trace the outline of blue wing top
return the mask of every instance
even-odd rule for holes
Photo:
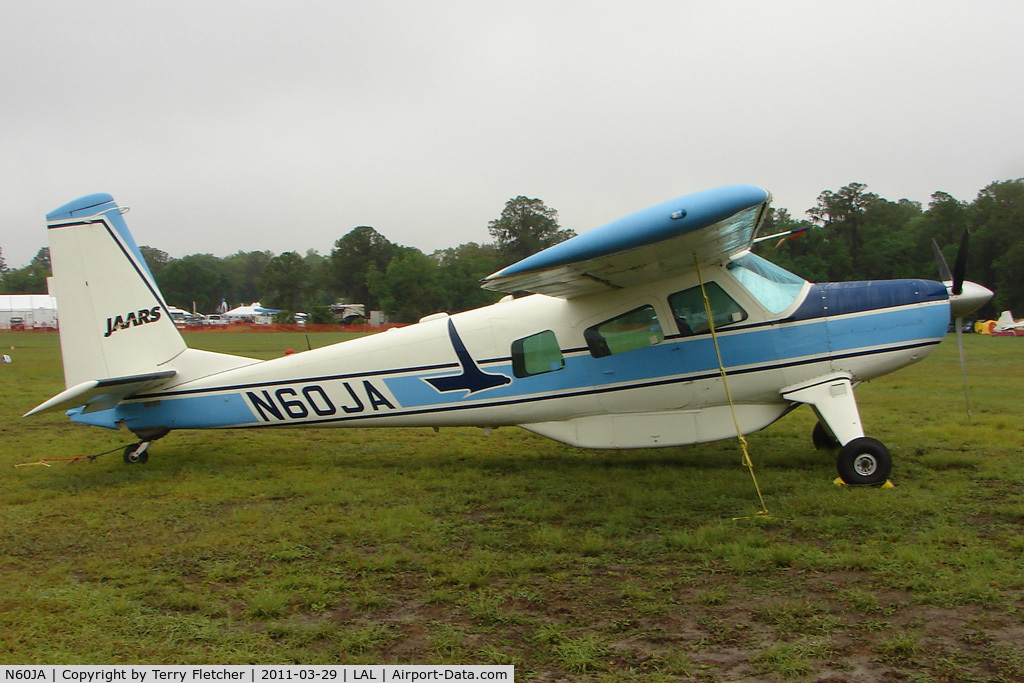
[[[748,185],[731,185],[684,196],[634,213],[537,253],[485,278],[483,288],[506,292],[527,291],[568,298],[626,287],[694,269],[694,253],[702,265],[724,261],[734,254],[749,248],[770,202],[770,194],[761,188]]]

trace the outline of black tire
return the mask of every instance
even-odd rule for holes
[[[811,437],[815,450],[834,450],[840,448],[842,444],[835,438],[821,422],[817,422],[813,428]]]
[[[847,485],[881,485],[887,481],[892,468],[892,460],[888,449],[880,441],[867,437],[860,437],[852,440],[842,447],[837,458],[837,468],[840,476]]]
[[[145,464],[148,460],[148,449],[139,453],[137,452],[142,444],[133,444],[126,447],[123,453],[123,459],[126,464]]]

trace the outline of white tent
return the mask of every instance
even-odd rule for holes
[[[259,302],[255,302],[249,305],[237,307],[224,313],[222,316],[232,322],[237,322],[250,321],[259,324],[268,324],[272,322],[274,314],[281,311],[278,309],[271,309],[262,307]]]
[[[11,318],[15,319],[17,324],[23,324],[27,328],[56,328],[58,319],[56,298],[43,294],[17,294],[15,295],[0,295],[0,329],[11,329]],[[20,317],[21,323],[16,320]]]

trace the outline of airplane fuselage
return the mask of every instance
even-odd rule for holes
[[[472,425],[486,427],[518,425],[565,443],[594,448],[626,448],[677,445],[722,439],[736,433],[706,312],[695,302],[707,292],[736,416],[744,433],[766,427],[796,404],[780,395],[782,388],[837,373],[846,373],[855,384],[921,360],[945,337],[949,316],[947,289],[940,281],[912,280],[809,284],[747,253],[704,274],[704,290],[694,272],[612,292],[567,299],[536,294],[457,314],[429,316],[418,324],[212,374],[195,370],[203,364],[181,362],[178,374],[165,385],[101,411],[71,413],[74,421],[112,428],[123,426],[137,433],[158,429],[294,426],[355,427]]]

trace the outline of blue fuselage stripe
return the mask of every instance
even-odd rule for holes
[[[327,377],[310,377],[251,385],[214,387],[192,393],[150,394],[145,399],[124,403],[111,410],[71,416],[76,421],[111,427],[122,421],[132,430],[155,426],[189,428],[263,425],[243,397],[242,390],[321,383],[356,377],[374,379],[386,386],[398,404],[389,412],[333,415],[319,420],[310,413],[309,418],[280,424],[316,424],[501,406],[630,390],[713,378],[719,373],[710,336],[678,338],[626,353],[596,359],[584,351],[567,354],[564,369],[513,381],[472,395],[459,391],[441,393],[425,379],[457,374],[458,367],[450,363]],[[919,304],[900,308],[800,321],[795,320],[720,333],[719,342],[728,373],[735,375],[887,353],[936,345],[944,337],[948,318],[948,305]],[[480,365],[488,372],[512,375],[511,363],[507,358]]]

